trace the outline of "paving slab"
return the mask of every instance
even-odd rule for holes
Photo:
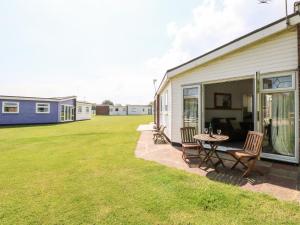
[[[279,199],[300,202],[300,170],[299,166],[290,165],[260,160],[257,164],[257,169],[264,174],[263,175],[253,172],[248,178],[241,178],[242,172],[241,166],[234,170],[229,169],[234,163],[230,156],[224,153],[220,153],[222,159],[224,159],[225,168],[219,168],[217,173],[212,167],[205,171],[205,166],[198,168],[199,162],[196,160],[189,165],[183,161],[182,157],[181,148],[175,147],[169,144],[154,144],[152,137],[152,131],[146,129],[150,129],[149,125],[140,127],[141,134],[136,147],[135,154],[137,158],[141,158],[147,160],[156,162],[166,166],[176,168],[184,171],[202,176],[206,176],[208,179],[233,185],[252,191],[265,193],[273,196]]]

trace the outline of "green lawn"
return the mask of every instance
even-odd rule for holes
[[[151,117],[137,116],[133,117],[98,117],[93,120],[66,124],[41,126],[28,126],[8,128],[0,128],[0,224],[16,225],[21,224],[137,224],[280,224],[300,224],[300,208],[297,204],[279,201],[266,195],[244,191],[239,188],[211,181],[206,178],[162,166],[158,164],[134,158],[134,151],[139,135],[136,129],[139,124],[151,122]]]

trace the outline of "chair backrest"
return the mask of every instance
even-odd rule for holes
[[[196,143],[196,140],[193,138],[196,134],[196,128],[194,127],[185,127],[180,129],[181,133],[181,139],[182,143]]]
[[[253,131],[249,131],[247,135],[247,136],[243,149],[246,152],[256,156],[259,156],[261,152],[262,149],[263,137],[264,136],[263,133]]]

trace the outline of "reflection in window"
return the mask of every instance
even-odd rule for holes
[[[263,127],[265,136],[264,141],[264,145],[263,152],[268,153],[287,156],[295,156],[294,146],[295,142],[295,123],[294,92],[284,92],[280,93],[264,94],[263,97]]]
[[[192,88],[184,88],[183,91],[183,96],[186,97],[190,97],[195,96],[193,97],[198,97],[198,88],[196,87]]]
[[[276,89],[287,88],[291,88],[292,86],[292,76],[290,75],[286,76],[276,77],[264,78],[263,79],[263,89]]]
[[[194,127],[198,128],[198,120],[199,114],[198,110],[199,104],[198,106],[199,99],[199,95],[198,97],[199,91],[200,90],[196,87],[192,88],[184,88],[183,91],[183,126],[186,127]]]
[[[18,113],[19,111],[19,103],[17,102],[3,102],[2,114],[3,113]]]

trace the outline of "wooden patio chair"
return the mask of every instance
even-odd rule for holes
[[[228,150],[227,152],[237,160],[235,164],[233,165],[231,169],[234,169],[239,163],[243,165],[246,170],[243,174],[242,176],[244,177],[246,176],[254,169],[256,161],[259,159],[261,151],[262,151],[263,135],[264,137],[263,133],[261,133],[253,131],[249,131],[247,135],[247,136],[243,149],[239,150]]]
[[[180,129],[181,133],[182,154],[182,157],[184,161],[185,161],[188,165],[190,161],[187,159],[196,158],[197,158],[201,160],[200,154],[202,150],[203,150],[201,144],[200,146],[194,138],[193,138],[196,134],[196,128],[194,127],[185,127]],[[193,152],[194,152],[194,154],[190,153]]]
[[[153,139],[155,144],[162,143],[167,143],[167,141],[166,137],[164,133],[164,131],[166,127],[162,125],[161,125],[158,131],[154,131],[153,134]]]

